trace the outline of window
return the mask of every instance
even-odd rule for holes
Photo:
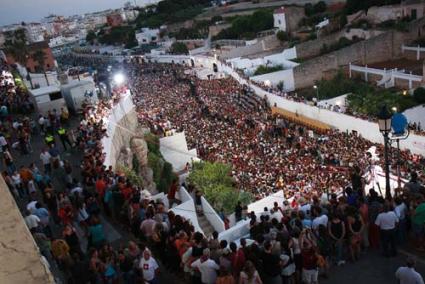
[[[278,20],[278,24],[280,25],[281,24],[281,20]]]
[[[57,92],[53,93],[50,93],[49,96],[51,101],[57,100],[62,98],[62,96],[61,92]]]

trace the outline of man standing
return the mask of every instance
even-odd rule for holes
[[[214,284],[216,283],[217,273],[216,271],[220,268],[219,267],[211,258],[210,260],[210,249],[207,248],[203,250],[203,255],[198,259],[191,264],[191,268],[196,268],[200,271],[201,275],[201,279],[203,284]]]
[[[159,266],[155,259],[151,256],[151,252],[147,247],[143,252],[143,256],[140,261],[139,265],[139,269],[141,270],[145,283],[154,284],[158,283],[157,278],[158,273],[159,275]]]
[[[45,148],[41,151],[40,158],[44,167],[44,173],[46,174],[50,174],[51,172],[51,156],[47,149]]]
[[[377,216],[375,223],[379,228],[381,237],[382,243],[383,252],[385,257],[395,256],[397,252],[396,249],[396,227],[398,223],[398,219],[394,211],[390,211],[390,207],[389,204],[384,204],[384,211]]]
[[[396,277],[400,284],[424,284],[424,282],[422,277],[417,271],[416,273],[415,266],[416,262],[414,258],[410,257],[408,257],[406,262],[407,266],[403,266],[398,268],[395,274]]]
[[[57,132],[65,150],[66,151],[67,149],[66,144],[68,144],[71,149],[72,147],[72,145],[69,139],[68,134],[66,130],[63,126],[60,126]]]

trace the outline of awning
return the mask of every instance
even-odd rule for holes
[[[272,107],[272,114],[281,116],[286,119],[292,122],[306,126],[306,127],[316,131],[320,133],[324,133],[330,130],[331,128],[330,126],[326,124],[316,120],[312,119],[300,114],[291,112],[277,107]]]

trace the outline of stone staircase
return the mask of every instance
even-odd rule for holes
[[[214,231],[214,229],[208,220],[205,216],[204,214],[197,213],[197,217],[199,225],[203,231],[206,237],[210,237]]]

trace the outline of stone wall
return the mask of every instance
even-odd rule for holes
[[[334,69],[343,67],[351,63],[363,65],[390,60],[397,58],[401,58],[403,55],[401,49],[402,44],[413,40],[425,34],[425,17],[415,21],[410,24],[408,31],[403,32],[397,31],[389,31],[367,40],[362,41],[341,49],[307,61],[294,68],[294,77],[296,89],[308,87],[313,85],[315,81],[320,80],[323,76],[324,72]],[[300,52],[297,45],[297,55],[301,58]],[[316,45],[320,45],[319,41]]]
[[[242,47],[234,48],[228,51],[223,51],[221,55],[221,58],[226,59],[239,57],[252,55],[263,52],[264,51],[276,49],[280,47],[281,45],[280,41],[277,39],[275,35],[270,35],[260,39],[259,38],[257,43],[252,45]]]
[[[2,177],[0,177],[0,239],[0,283],[5,284],[21,283],[42,284],[55,283],[52,274],[42,260],[37,246],[30,232],[27,227],[14,199]]]
[[[296,45],[297,53],[298,58],[309,58],[314,57],[319,55],[324,44],[328,45],[328,46],[335,43],[344,35],[344,31],[339,31],[341,32],[334,33],[326,36],[320,37],[318,39],[306,41]]]
[[[294,78],[296,88],[304,88],[313,85],[315,81],[323,78],[323,72],[342,67],[347,66],[350,62],[363,65],[390,60],[401,56],[401,46],[406,36],[404,33],[390,31],[379,35],[368,40],[362,41],[341,49],[307,61],[300,65],[294,68]]]
[[[130,148],[130,141],[133,136],[135,136],[138,127],[137,112],[133,109],[125,115],[116,125],[114,134],[112,138],[112,141],[110,149],[111,164],[115,169],[116,163],[120,155],[121,150],[125,147],[126,148]],[[108,152],[108,149],[103,150]]]

